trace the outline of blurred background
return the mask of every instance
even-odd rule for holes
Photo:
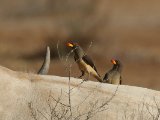
[[[122,74],[123,80],[122,84],[152,88],[150,89],[160,90],[160,16],[160,1],[156,0],[102,0],[78,0],[80,1],[71,0],[0,0],[0,65],[4,66],[16,71],[32,72],[36,73],[42,64],[45,53],[46,46],[49,45],[51,48],[52,57],[50,75],[67,76],[69,75],[65,70],[65,57],[68,51],[65,45],[66,41],[75,40],[86,50],[89,55],[93,58],[99,72],[103,76],[112,66],[110,59],[113,58],[119,58],[123,64],[123,70]],[[81,75],[75,63],[73,65],[72,76],[76,77]],[[64,59],[59,59],[57,52],[57,43],[59,40],[59,50],[61,55]],[[73,63],[73,58],[71,56],[67,63]]]

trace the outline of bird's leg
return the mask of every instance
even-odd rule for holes
[[[88,81],[90,77],[90,73],[88,73],[87,76],[86,80],[85,78],[84,81]]]
[[[82,74],[77,78],[82,78],[85,74],[85,73],[82,69],[81,72]]]
[[[90,74],[89,72],[87,80],[89,80],[90,76]]]
[[[121,86],[122,82],[122,77],[120,75],[120,81],[119,83]]]

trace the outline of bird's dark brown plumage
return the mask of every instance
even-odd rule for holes
[[[103,79],[103,82],[113,84],[121,84],[122,83],[121,74],[122,67],[120,61],[118,60],[114,60],[112,61],[113,65],[113,68],[106,73]]]
[[[102,82],[102,79],[101,79],[99,74],[98,73],[96,68],[95,65],[90,57],[86,55],[82,48],[77,44],[75,43],[69,43],[66,45],[72,48],[73,51],[74,49],[74,58],[79,67],[80,71],[81,69],[82,75],[80,77],[84,76],[85,72],[86,73],[88,74],[88,78],[87,79],[89,78],[90,74],[94,76],[98,81]]]

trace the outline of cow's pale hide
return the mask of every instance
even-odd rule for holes
[[[124,85],[119,86],[89,81],[80,84],[83,80],[72,78],[69,85],[69,77],[48,76],[44,76],[27,73],[17,72],[8,69],[0,66],[0,120],[57,120],[58,118],[63,120],[67,119],[78,120],[92,119],[90,120],[119,120],[123,119],[132,120],[147,120],[145,119],[151,120],[157,116],[157,108],[156,103],[158,104],[160,97],[160,92],[144,88],[128,86]],[[70,86],[70,92],[68,91]],[[104,107],[101,106],[104,105]]]

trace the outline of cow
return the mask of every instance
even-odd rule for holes
[[[13,71],[7,68],[0,66],[0,116],[1,120],[64,120],[89,120],[87,119],[96,120],[119,120],[123,119],[136,120],[148,119],[151,120],[159,117],[159,108],[158,103],[160,99],[160,92],[150,89],[131,86],[123,85],[115,85],[97,82],[89,81],[84,81],[81,79],[77,79],[70,76],[63,77],[51,75],[43,75],[28,73]]]
[[[146,88],[124,85],[116,85],[110,84],[91,81],[84,81],[81,79],[71,77],[70,70],[68,70],[68,74],[64,77],[57,76],[53,75],[47,75],[49,67],[50,59],[50,51],[48,46],[44,63],[38,73],[39,74],[21,72],[17,71],[13,71],[7,68],[0,66],[0,120],[122,120],[126,119],[129,120],[158,120],[160,115],[160,108],[159,104],[160,98],[160,91],[151,90]]]

